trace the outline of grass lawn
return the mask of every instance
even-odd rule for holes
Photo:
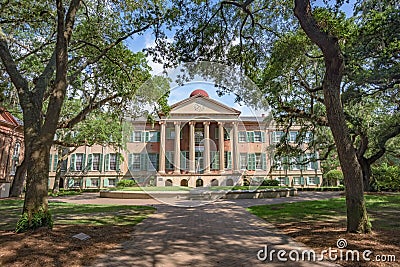
[[[53,202],[49,203],[54,221],[54,227],[52,231],[45,229],[40,229],[31,232],[16,234],[13,231],[22,209],[23,200],[0,200],[0,212],[1,216],[0,225],[0,266],[75,266],[88,265],[93,262],[97,255],[115,247],[124,241],[129,239],[133,230],[133,226],[140,222],[155,211],[154,207],[142,206],[88,205]],[[71,237],[82,232],[92,237],[83,241]]]
[[[400,266],[400,194],[375,194],[365,196],[368,213],[373,226],[373,233],[369,235],[361,234],[352,234],[346,233],[346,207],[344,198],[339,198],[327,200],[312,201],[270,205],[255,206],[248,208],[250,212],[272,223],[284,233],[289,235],[297,240],[306,244],[318,251],[331,247],[335,249],[337,238],[346,238],[348,245],[347,249],[357,249],[361,251],[368,249],[372,250],[375,255],[396,255],[397,263],[391,263],[365,262],[362,263],[358,262],[338,262],[345,266]]]

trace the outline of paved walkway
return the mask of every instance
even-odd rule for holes
[[[108,203],[119,204],[136,204],[155,205],[158,211],[133,229],[132,239],[122,244],[119,248],[99,257],[93,266],[151,266],[155,267],[168,266],[194,266],[198,267],[213,266],[334,266],[326,262],[279,262],[261,261],[257,259],[257,253],[268,245],[268,251],[283,249],[287,251],[294,249],[301,251],[308,249],[304,244],[298,243],[287,236],[282,234],[270,224],[249,213],[244,209],[248,206],[329,198],[339,196],[337,192],[301,192],[298,197],[269,199],[243,200],[221,200],[205,205],[189,208],[176,207],[160,203],[154,200],[101,199],[89,194],[68,198],[68,202],[102,204]],[[277,259],[276,252],[273,258]]]

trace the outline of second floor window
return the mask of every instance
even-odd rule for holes
[[[92,170],[95,171],[99,171],[100,169],[100,154],[93,154],[92,157]]]
[[[113,153],[115,154],[110,154],[110,161],[109,170],[117,170],[117,154]]]
[[[85,155],[81,154],[76,154],[75,163],[75,170],[78,171],[82,171],[83,169],[84,158],[83,156]]]

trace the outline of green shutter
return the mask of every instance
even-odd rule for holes
[[[261,142],[264,142],[262,143],[266,142],[265,133],[264,131],[261,131]]]
[[[305,184],[305,180],[303,176],[301,176],[300,179],[300,184],[303,185]]]
[[[91,187],[92,185],[91,179],[89,178],[87,178],[86,181],[86,187]]]
[[[54,161],[53,166],[53,171],[55,172],[57,170],[58,160],[58,155],[56,154],[55,153],[54,158],[53,163]]]
[[[286,156],[284,156],[282,160],[283,170],[288,170],[289,166],[288,157]]]
[[[214,139],[219,139],[219,127],[216,127],[214,133]]]
[[[49,157],[49,171],[51,171],[52,161],[52,154],[50,154]]]
[[[146,132],[142,131],[141,132],[141,142],[146,142]]]
[[[104,187],[108,187],[109,186],[109,182],[108,178],[104,178],[103,182],[104,186]]]
[[[135,135],[135,131],[132,131],[130,137],[130,141],[132,144],[135,140],[134,141]]]
[[[158,132],[160,131],[156,132],[156,142],[160,142],[160,132]]]
[[[121,163],[120,157],[121,157],[120,153],[116,153],[116,171],[119,172],[120,170],[120,161]]]
[[[103,166],[103,154],[100,154],[99,165],[99,172],[102,172]]]
[[[254,153],[250,153],[248,154],[247,165],[247,169],[250,170],[255,170],[256,168],[256,157]]]
[[[262,153],[261,156],[261,162],[262,170],[267,170],[267,160],[266,153]]]
[[[75,165],[76,155],[74,154],[72,154],[70,160],[70,171],[75,171]]]
[[[85,166],[86,159],[86,154],[82,154],[82,169],[84,172],[86,165]]]
[[[285,179],[285,185],[289,185],[289,177],[286,176]]]
[[[86,167],[88,171],[91,171],[92,170],[92,166],[93,156],[94,155],[90,154],[89,153],[87,163],[87,167]]]
[[[140,170],[147,170],[148,165],[148,161],[147,154],[140,154]]]
[[[231,152],[229,151],[227,151],[227,169],[232,169],[232,163]]]
[[[133,169],[133,154],[128,154],[128,168],[131,172]]]
[[[111,155],[107,154],[105,156],[105,171],[109,171],[110,156]]]
[[[145,142],[149,142],[150,140],[150,132],[146,131],[145,134]]]
[[[70,188],[74,186],[74,179],[72,178],[71,177],[68,181],[68,187]]]
[[[180,156],[180,169],[184,170],[186,166],[186,156],[184,151],[181,151]]]
[[[255,134],[254,131],[249,131],[251,132],[247,132],[247,142],[255,143],[254,142],[254,138]]]
[[[320,183],[320,177],[316,176],[315,178],[315,182],[318,186]]]
[[[219,169],[219,152],[217,151],[211,151],[211,158],[212,162],[211,167],[212,169],[217,170]]]

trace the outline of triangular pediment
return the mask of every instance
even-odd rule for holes
[[[199,95],[194,96],[181,101],[171,106],[170,115],[190,115],[188,114],[197,115],[202,115],[200,114],[209,115],[228,115],[239,116],[241,112],[237,110],[227,106],[217,101],[205,96]]]

